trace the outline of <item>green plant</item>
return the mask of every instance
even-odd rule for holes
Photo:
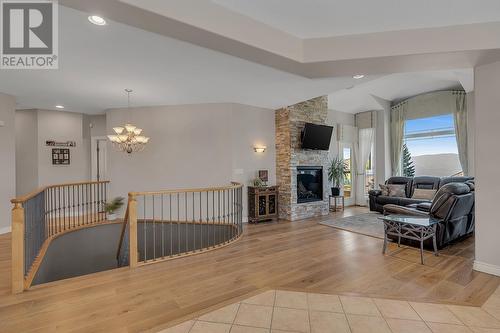
[[[255,187],[264,187],[264,182],[258,177],[252,180],[252,185]]]
[[[403,156],[402,160],[403,168],[403,176],[408,177],[414,177],[415,175],[415,166],[412,160],[411,154],[406,144],[404,144],[403,147]]]
[[[346,178],[347,170],[347,165],[345,161],[341,158],[337,156],[330,161],[330,164],[328,168],[328,180],[332,183],[332,187],[335,187],[340,188],[341,186],[345,181],[347,177]]]
[[[109,214],[113,214],[114,212],[122,207],[124,203],[124,198],[122,197],[117,197],[112,200],[112,201],[105,204],[105,211]]]

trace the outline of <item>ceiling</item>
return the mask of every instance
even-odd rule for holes
[[[87,19],[88,14],[61,6],[60,13],[59,70],[2,70],[0,74],[0,91],[17,97],[18,108],[35,108],[52,109],[59,104],[66,106],[66,110],[91,114],[103,113],[105,109],[126,106],[125,88],[133,89],[132,105],[143,106],[231,102],[275,109],[353,85],[356,81],[350,77],[342,77],[313,80],[281,71],[170,38],[111,21],[108,25],[101,27],[90,24]],[[368,81],[374,77],[363,79]]]
[[[500,0],[483,0],[477,1],[463,0],[329,0],[212,0],[212,2],[300,38],[315,38],[401,30],[451,26],[466,24],[500,21]],[[149,0],[139,0],[143,2],[152,2]]]
[[[464,89],[471,92],[474,89],[473,84],[473,70],[467,69],[465,70],[441,71],[406,73],[402,73],[389,75],[365,82],[348,89],[342,89],[328,95],[329,104],[329,108],[335,110],[350,113],[356,113],[383,109],[379,99],[396,102],[407,98],[429,92],[453,89]]]

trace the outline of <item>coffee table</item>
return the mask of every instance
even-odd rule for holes
[[[436,233],[438,221],[429,217],[415,217],[399,215],[388,215],[378,218],[384,222],[384,230],[385,232],[384,237],[383,254],[385,254],[387,249],[388,235],[390,235],[398,237],[398,247],[400,246],[401,238],[409,239],[421,242],[420,243],[421,264],[424,264],[423,245],[424,241],[432,237],[433,241],[434,255],[438,256],[436,241]]]

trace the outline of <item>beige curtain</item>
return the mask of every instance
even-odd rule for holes
[[[408,107],[408,102],[404,101],[396,105],[391,108],[390,123],[390,132],[391,154],[391,161],[392,173],[395,177],[402,174],[401,165],[401,158],[404,136],[404,127],[406,115]]]
[[[462,91],[454,91],[453,94],[455,98],[454,122],[455,132],[460,161],[464,175],[468,175],[468,154],[467,141],[468,143],[467,134],[467,102],[466,93]]]
[[[356,169],[356,175],[355,184],[356,182],[355,201],[356,205],[363,206],[367,206],[367,198],[365,194],[365,182],[366,168],[365,168],[369,158],[374,140],[375,132],[375,128],[364,128],[359,130],[359,138],[358,143],[355,147]]]

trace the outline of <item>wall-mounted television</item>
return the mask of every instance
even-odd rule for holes
[[[306,123],[301,136],[302,145],[302,149],[321,150],[329,150],[329,148],[333,131],[333,127],[324,125],[319,125],[310,123]]]

